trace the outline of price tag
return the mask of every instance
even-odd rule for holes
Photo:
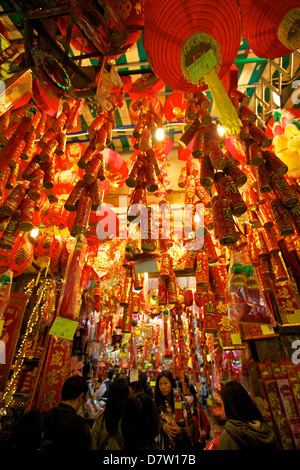
[[[272,327],[268,325],[261,325],[261,328],[263,335],[272,335],[274,334],[274,330],[273,327]]]
[[[1,337],[4,324],[4,320],[0,320],[0,337]]]
[[[130,372],[130,382],[134,382],[138,381],[138,369],[131,369]]]
[[[187,67],[187,70],[190,76],[192,83],[195,84],[205,75],[216,65],[217,65],[217,61],[212,49],[210,49],[200,57],[193,62],[190,66]]]
[[[294,314],[286,315],[287,320],[289,324],[296,324],[300,323],[300,310],[296,308]]]
[[[182,407],[182,402],[180,401],[178,402],[174,402],[174,409],[182,409],[183,405]]]
[[[233,345],[238,345],[242,344],[242,341],[239,333],[235,333],[231,334],[231,341]]]
[[[56,317],[53,323],[49,333],[51,335],[70,340],[72,340],[76,331],[79,322],[60,317]]]
[[[155,387],[156,383],[155,381],[150,381],[150,385],[151,387]]]

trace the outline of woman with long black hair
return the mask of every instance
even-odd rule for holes
[[[227,420],[225,425],[225,429],[220,437],[217,450],[280,450],[277,439],[273,431],[264,420],[260,411],[244,387],[239,383],[235,381],[230,381],[225,384],[221,391],[221,398],[223,403],[225,415]]]
[[[125,406],[129,397],[129,389],[127,380],[124,378],[116,378],[112,383],[109,391],[104,412],[96,419],[92,431],[92,450],[123,450],[124,442],[121,427],[121,422]]]
[[[177,389],[176,384],[172,374],[170,371],[164,370],[157,375],[155,389],[155,403],[157,407],[159,415],[159,431],[158,438],[160,446],[163,450],[190,451],[193,449],[195,428],[191,411],[189,405],[184,401],[184,397],[181,395],[180,409],[182,410],[182,420],[176,421],[174,397],[174,389]]]

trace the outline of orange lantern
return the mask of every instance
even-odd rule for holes
[[[9,267],[13,272],[14,277],[21,275],[29,267],[32,262],[33,258],[33,248],[31,244],[24,237],[20,235],[20,238],[16,242],[15,246],[12,251],[8,251],[0,248],[0,271],[4,271]]]
[[[180,121],[184,120],[185,110],[187,102],[188,101],[184,98],[184,94],[179,92],[173,92],[173,93],[169,95],[166,99],[164,106],[164,113],[166,120],[170,122],[173,121]]]
[[[33,240],[33,245],[34,255],[37,257],[41,256],[46,257],[53,258],[51,257],[56,257],[59,250],[60,252],[61,248],[61,243],[59,239],[52,234],[48,234],[46,233],[41,235],[34,239]]]
[[[53,195],[58,196],[64,194],[70,194],[70,193],[75,185],[79,178],[78,174],[74,171],[66,170],[68,171],[62,171],[57,174],[55,178],[55,183],[52,189]]]
[[[41,211],[41,222],[47,227],[51,226],[53,225],[57,227],[61,230],[65,229],[67,227],[67,223],[68,213],[64,207],[64,205],[59,203],[53,203],[51,204],[45,205]]]

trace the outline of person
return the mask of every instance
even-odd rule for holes
[[[138,392],[143,392],[150,396],[153,400],[154,396],[151,386],[147,383],[147,376],[145,372],[141,371],[140,370],[138,376],[138,380],[130,383],[130,377],[126,378],[128,379],[129,389],[130,396]]]
[[[220,436],[217,450],[279,450],[280,448],[276,437],[273,431],[264,420],[260,411],[244,387],[236,381],[229,381],[221,388],[221,398],[223,403],[226,419],[225,428]]]
[[[88,386],[86,381],[82,376],[76,375],[67,378],[62,387],[61,394],[61,401],[58,406],[41,413],[44,436],[45,440],[50,442],[52,451],[69,451],[84,452],[90,450],[91,444],[91,434],[89,426],[86,420],[77,413],[88,397]]]
[[[147,376],[146,372],[142,371],[139,371],[139,391],[141,391],[148,395],[149,397],[153,399],[154,397],[153,391],[151,387],[147,381]]]
[[[155,387],[154,398],[159,414],[159,428],[158,441],[162,449],[163,450],[188,451],[193,449],[195,428],[190,407],[188,403],[183,403],[183,421],[179,422],[176,422],[175,417],[175,410],[173,389],[177,388],[172,374],[169,370],[164,370],[157,375]]]
[[[186,397],[190,405],[193,418],[195,426],[194,445],[194,450],[204,450],[207,441],[210,437],[211,427],[210,423],[203,408],[199,402],[198,403],[195,387],[191,384],[187,383],[188,389],[190,393],[190,396]]]
[[[124,450],[129,451],[144,451],[161,450],[160,446],[155,440],[158,433],[159,420],[156,406],[152,398],[143,392],[138,392],[130,396],[126,404],[122,421],[121,427],[124,438]]]
[[[127,380],[124,378],[117,378],[112,383],[105,407],[104,412],[96,418],[92,430],[92,447],[91,445],[92,450],[122,450],[124,446],[124,441],[121,428],[121,422],[124,409],[129,396],[129,389]]]
[[[109,370],[107,374],[107,378],[103,381],[96,392],[96,397],[99,401],[104,398],[107,398],[111,386],[114,373],[114,371],[113,370]]]

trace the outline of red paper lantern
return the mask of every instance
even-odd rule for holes
[[[45,205],[41,211],[41,221],[46,227],[53,226],[51,225],[58,227],[61,231],[67,227],[67,223],[68,213],[65,209],[63,204],[57,203],[53,203],[51,204]]]
[[[8,268],[12,270],[14,274],[12,275],[15,277],[23,274],[26,269],[31,265],[33,258],[33,248],[31,244],[21,235],[20,235],[16,242],[15,246],[12,251],[8,251],[0,248],[0,271],[3,272]]]
[[[34,255],[37,257],[41,256],[50,258],[54,257],[56,258],[58,254],[61,250],[61,244],[60,240],[56,237],[54,235],[45,233],[41,235],[34,239],[33,240],[33,247]]]
[[[288,0],[284,2],[280,0],[275,0],[270,4],[260,0],[240,0],[240,3],[242,15],[243,37],[247,39],[248,44],[256,56],[263,58],[273,59],[278,57],[282,57],[290,54],[294,50],[298,49],[300,46],[299,42],[293,46],[291,43],[284,45],[280,39],[279,30],[283,19],[293,10],[298,10],[298,19],[299,17],[299,0]],[[289,26],[284,27],[287,31],[292,28],[293,21],[291,21]]]
[[[58,196],[64,194],[70,194],[70,193],[75,185],[79,178],[78,174],[74,171],[66,170],[68,171],[62,171],[57,174],[55,178],[55,184],[52,189],[53,195]]]
[[[170,122],[173,121],[180,121],[184,120],[185,110],[187,102],[187,101],[184,97],[184,93],[174,92],[172,94],[167,97],[164,106],[164,113],[166,120]]]
[[[183,147],[179,145],[178,148],[178,159],[182,161],[187,161],[189,157],[191,154],[194,144],[195,138],[193,138],[191,142],[184,148]]]
[[[169,136],[165,136],[162,141],[157,140],[153,145],[152,147],[156,155],[168,155],[173,148],[174,144],[174,143],[173,139]]]
[[[146,1],[145,8],[144,47],[152,66],[155,75],[174,91],[195,93],[200,90],[206,88],[194,85],[185,79],[181,67],[181,52],[185,41],[195,33],[204,33],[210,36],[218,45],[221,53],[220,66],[218,75],[221,79],[229,69],[236,57],[239,48],[241,36],[241,21],[238,3],[227,0],[220,2],[216,0],[208,2],[204,0],[189,0],[187,8],[186,3],[179,0],[162,0],[159,5],[155,2]]]

